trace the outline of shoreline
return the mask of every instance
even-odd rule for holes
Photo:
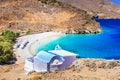
[[[97,19],[120,19],[120,18],[94,18]]]
[[[16,48],[17,54],[19,54],[20,57],[21,55],[23,59],[29,58],[35,56],[36,55],[36,51],[38,47],[42,46],[50,42],[59,38],[60,37],[64,36],[66,34],[54,32],[43,32],[45,33],[40,33],[36,34],[26,35],[18,38],[18,43],[21,43],[27,40],[29,41],[28,45],[23,49],[18,48],[17,50]],[[101,59],[106,61],[110,61],[108,60],[112,61],[111,60],[113,61],[120,60],[118,59],[111,59],[97,58],[85,58],[88,59],[92,59],[90,60],[94,59],[98,60],[98,59],[102,60]],[[26,54],[23,54],[24,53]]]
[[[51,80],[57,80],[63,78],[61,79],[68,80],[118,80],[120,79],[119,77],[120,73],[119,68],[120,70],[120,60],[109,60],[98,58],[76,58],[76,61],[71,65],[69,69],[58,71],[43,73],[38,73],[32,72],[27,75],[26,75],[23,67],[24,65],[24,60],[22,63],[18,63],[11,65],[0,66],[1,75],[0,79],[4,79],[9,80],[7,79],[14,80],[19,79],[24,80],[29,79],[34,77],[32,76],[36,76],[39,75],[42,79],[46,80],[50,79]],[[47,40],[53,36],[55,37],[51,39],[55,39],[59,38],[59,37],[64,35],[65,34],[50,32],[45,33],[47,32],[43,33],[40,33],[38,38],[37,36],[39,35],[34,36],[36,35],[26,35],[25,37],[23,36],[19,38],[18,39],[18,40],[23,41],[27,39],[28,40],[31,40],[31,43],[27,43],[29,44],[25,47],[29,47],[28,46],[31,48],[25,48],[25,50],[28,50],[32,48],[31,46],[36,46],[34,45],[42,41],[42,39],[44,43],[45,41],[43,40],[49,41]],[[21,52],[26,52],[21,49],[20,48]],[[39,37],[39,40],[36,41],[36,39],[38,39]],[[8,76],[6,78],[6,75],[10,75]],[[17,49],[18,51],[20,50],[18,49]],[[26,53],[25,53],[26,55],[28,54]],[[35,38],[36,36],[37,38]],[[32,40],[33,38],[33,42]],[[20,60],[19,62],[21,62]],[[48,34],[50,35],[47,35]],[[9,72],[6,72],[7,71]],[[17,74],[18,73],[20,74]],[[100,74],[101,73],[103,74]]]
[[[33,57],[36,53],[36,51],[35,51],[38,46],[41,46],[51,41],[58,39],[58,38],[63,36],[65,34],[53,32],[43,32],[45,33],[33,34],[20,37],[17,39],[17,43],[15,44],[20,43],[21,44],[25,42],[25,41],[29,41],[29,42],[24,49],[20,49],[22,48],[20,47],[16,49],[15,49],[18,55],[24,59],[25,60],[27,58]]]

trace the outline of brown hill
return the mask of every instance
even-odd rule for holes
[[[94,33],[99,32],[101,31],[98,23],[97,23],[93,20],[92,16],[88,15],[86,11],[79,9],[76,8],[71,6],[72,5],[64,4],[55,0],[0,0],[0,31],[7,29],[9,29],[13,31],[17,31],[24,34],[29,31],[30,32],[34,33],[35,32],[39,32],[54,31],[66,33]]]
[[[80,9],[86,10],[89,14],[96,15],[97,15],[102,18],[120,18],[120,6],[113,4],[115,3],[110,2],[110,0],[58,0],[60,1],[71,4],[72,5]]]

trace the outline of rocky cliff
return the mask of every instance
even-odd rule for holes
[[[55,0],[0,0],[0,31],[7,29],[9,29],[13,31],[17,31],[23,34],[24,34],[27,32],[35,33],[38,32],[44,32],[53,31],[67,33],[96,33],[101,31],[99,24],[94,21],[93,16],[88,15],[86,11],[79,9],[70,5],[59,2]]]

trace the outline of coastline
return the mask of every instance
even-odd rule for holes
[[[0,30],[8,29],[22,33],[23,35],[27,33],[25,32],[30,29],[31,33],[38,32],[43,32],[41,33],[28,35],[22,36],[17,39],[18,42],[15,44],[19,43],[21,44],[25,42],[25,41],[29,41],[29,42],[24,49],[19,48],[15,49],[14,48],[17,60],[15,64],[7,65],[0,65],[0,80],[30,80],[38,76],[43,80],[70,80],[120,80],[120,59],[116,60],[117,59],[109,59],[111,60],[100,58],[76,58],[76,61],[71,65],[69,69],[58,71],[43,73],[38,73],[32,72],[26,75],[24,69],[24,61],[26,58],[33,57],[36,53],[36,48],[55,40],[65,35],[64,33],[57,33],[57,31],[60,31],[60,30],[64,32],[64,25],[65,24],[72,27],[75,26],[80,26],[80,24],[74,23],[72,22],[76,22],[80,20],[76,18],[83,17],[81,16],[76,17],[71,20],[72,17],[71,17],[73,13],[69,12],[70,11],[66,9],[67,12],[61,12],[56,6],[55,8],[51,6],[41,6],[35,3],[36,2],[32,3],[28,1],[19,1],[19,0],[15,2],[12,1],[8,2],[9,0],[4,2],[3,4],[1,0],[2,7],[1,5],[1,11],[3,11],[2,17],[3,21],[1,24]],[[100,18],[97,19],[120,19],[120,7],[112,2],[107,2],[112,0],[74,0],[59,0],[62,1],[69,1],[72,5],[77,6],[77,7],[87,11],[92,15],[90,16],[96,16],[96,13]],[[94,33],[101,32],[101,30],[93,29],[93,32],[88,30],[83,30],[83,32],[81,28],[81,33]],[[66,18],[70,18],[69,22],[65,21],[64,23],[65,17]],[[46,20],[46,24],[41,24],[40,22],[44,22],[42,21]],[[68,30],[69,34],[72,30],[72,28],[71,28]],[[58,26],[58,29],[54,30],[55,27]],[[56,32],[46,32],[48,31],[56,31]],[[63,28],[63,29],[59,29],[59,26]],[[94,24],[92,28],[95,28]],[[51,14],[55,14],[51,16],[50,17]],[[8,22],[10,21],[8,20],[14,20],[12,21]],[[55,22],[51,23],[53,22],[51,21],[57,21]],[[67,17],[63,16],[68,15]],[[55,26],[51,25],[55,24]],[[13,9],[10,8],[14,7],[13,8]],[[91,24],[87,25],[90,26],[90,25]],[[104,40],[103,43],[105,43]],[[57,23],[60,22],[59,24]]]
[[[94,18],[97,19],[120,19],[120,18]]]
[[[22,80],[31,79],[35,76],[39,75],[42,79],[46,80],[50,79],[51,80],[57,80],[63,78],[61,79],[68,80],[118,80],[120,79],[119,74],[120,76],[119,68],[120,70],[120,61],[118,60],[108,60],[104,59],[90,58],[77,58],[75,62],[71,65],[69,69],[64,70],[60,71],[49,72],[45,73],[38,73],[32,72],[27,75],[25,73],[24,68],[23,70],[24,62],[17,64],[19,63],[12,65],[3,67],[3,66],[0,67],[5,69],[4,70],[0,70],[2,75],[0,78],[1,79],[6,79],[15,80],[20,78]],[[24,52],[22,51],[24,50],[20,49],[22,54],[24,53],[26,54],[25,55],[33,56],[31,53],[27,54],[27,52],[25,53],[25,51],[31,50],[29,49],[34,48],[36,48],[33,46],[37,46],[36,44],[40,43],[42,46],[42,44],[52,40],[54,40],[64,35],[64,34],[52,32],[46,32],[44,33],[36,34],[23,36],[17,39],[22,42],[22,41],[27,40],[32,41],[25,47],[28,47],[29,48],[25,48]],[[9,69],[11,70],[7,72],[4,72],[8,70]],[[10,75],[8,76],[6,78],[6,75]]]
[[[64,35],[65,34],[53,32],[45,32],[43,33],[33,34],[20,37],[17,39],[17,43],[16,44],[18,44],[18,43],[21,44],[26,41],[30,41],[29,42],[24,49],[20,49],[22,48],[20,47],[16,49],[15,49],[18,55],[24,59],[25,60],[27,58],[33,57],[36,53],[36,51],[35,51],[38,46],[41,46],[51,41],[55,40]]]

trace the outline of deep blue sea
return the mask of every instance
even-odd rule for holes
[[[37,52],[41,50],[53,50],[55,46],[56,45],[58,44],[64,49],[75,53],[78,54],[79,59],[80,58],[96,58],[113,59],[120,59],[120,19],[99,19],[95,21],[99,22],[103,31],[102,33],[96,34],[69,34],[56,40],[44,45],[44,46],[39,47],[37,50]]]
[[[112,2],[118,5],[120,5],[120,0],[109,0]]]

